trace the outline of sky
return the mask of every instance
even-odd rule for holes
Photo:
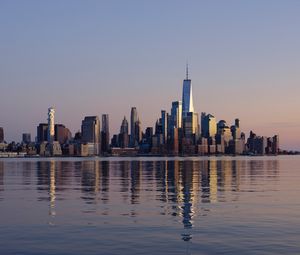
[[[79,129],[84,116],[108,113],[110,117],[110,133],[118,133],[124,114],[129,120],[131,107],[136,105],[143,128],[153,126],[162,109],[170,111],[172,101],[181,100],[182,94],[182,82],[185,77],[185,67],[188,60],[192,83],[195,109],[198,113],[205,112],[213,114],[218,120],[225,119],[229,125],[233,124],[235,118],[240,118],[242,130],[248,135],[250,129],[259,135],[272,136],[278,133],[282,149],[300,150],[300,83],[300,14],[300,1],[255,0],[251,1],[180,1],[174,0],[82,1],[71,0],[51,1],[30,1],[0,0],[0,124],[4,129],[6,141],[20,141],[22,133],[28,132],[35,138],[37,124],[47,121],[47,108],[53,105],[56,109],[55,122],[65,124],[73,134]]]

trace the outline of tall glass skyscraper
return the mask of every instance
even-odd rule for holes
[[[191,81],[188,77],[188,66],[187,64],[186,71],[186,78],[183,82],[183,86],[182,103],[182,116],[184,120],[187,116],[187,113],[190,112],[194,112],[193,98],[192,93],[192,88]]]
[[[109,148],[110,135],[109,134],[109,115],[107,114],[102,114],[102,123],[101,140],[101,149],[103,153],[108,152]]]
[[[130,141],[131,147],[135,147],[136,145],[136,139],[137,141],[136,132],[136,123],[138,120],[138,115],[136,107],[132,107],[131,110],[131,116],[130,129],[131,127],[130,134]]]
[[[173,129],[173,127],[177,128],[181,128],[182,126],[182,102],[180,101],[174,101],[173,103],[172,101],[171,116],[171,123]]]

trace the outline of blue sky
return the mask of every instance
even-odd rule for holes
[[[143,127],[153,125],[160,113],[161,108],[169,111],[172,101],[181,99],[182,81],[185,76],[185,63],[189,62],[194,94],[195,110],[199,113],[203,111],[211,113],[218,119],[224,119],[231,124],[235,118],[239,116],[244,131],[248,132],[252,129],[262,135],[280,134],[282,148],[300,149],[300,117],[299,113],[300,77],[299,69],[300,65],[300,1],[82,1],[9,1],[1,0],[0,5],[0,126],[4,126],[6,140],[20,140],[21,132],[29,132],[35,137],[37,124],[46,121],[47,108],[52,105],[56,108],[56,121],[69,127],[73,133],[80,128],[81,120],[87,115],[110,114],[111,133],[117,132],[124,115],[129,116],[131,106],[137,106]]]

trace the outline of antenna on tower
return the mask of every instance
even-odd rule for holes
[[[188,61],[186,64],[186,80],[188,80]]]

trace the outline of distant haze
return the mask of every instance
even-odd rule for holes
[[[172,101],[182,99],[182,81],[185,77],[185,63],[189,62],[193,91],[195,111],[211,113],[219,120],[224,119],[231,125],[237,116],[241,121],[241,128],[247,134],[251,130],[260,135],[270,136],[280,134],[281,149],[300,149],[300,32],[300,1],[177,1],[173,0],[159,1],[20,1],[1,0],[0,6],[0,126],[4,127],[6,141],[21,141],[21,133],[28,132],[35,138],[37,123],[46,122],[48,107],[54,106],[56,110],[55,121],[66,125],[73,133],[80,129],[82,119],[87,115],[109,114],[111,134],[118,132],[123,116],[129,117],[131,106],[136,106],[142,123],[142,127],[153,126],[162,109],[170,111]]]

